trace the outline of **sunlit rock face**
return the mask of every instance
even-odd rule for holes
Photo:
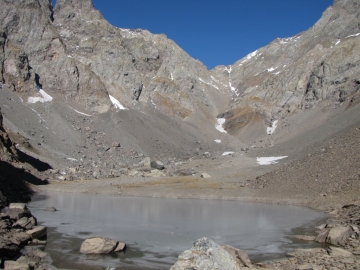
[[[319,104],[335,105],[351,98],[360,88],[360,76],[359,61],[360,53],[359,0],[336,1],[325,11],[320,19],[313,27],[293,37],[276,39],[268,45],[257,50],[230,66],[219,66],[210,71],[200,62],[192,58],[171,40],[164,35],[155,35],[143,29],[124,29],[111,26],[93,6],[91,0],[73,1],[59,0],[53,10],[50,0],[30,1],[2,1],[0,15],[2,26],[0,38],[2,70],[0,79],[18,91],[25,93],[32,87],[39,85],[44,89],[85,105],[87,109],[102,113],[108,111],[112,104],[108,96],[114,97],[126,108],[152,107],[163,113],[183,119],[196,119],[216,125],[216,117],[225,118],[224,129],[232,135],[237,135],[239,130],[249,125],[255,125],[259,122],[268,125],[275,120],[279,120],[294,112],[313,108]]]
[[[311,28],[293,37],[276,39],[268,45],[259,49],[240,60],[236,62],[230,67],[219,66],[212,71],[219,77],[229,76],[235,99],[231,104],[228,111],[225,129],[235,132],[259,115],[269,123],[275,120],[279,120],[296,111],[310,109],[320,104],[337,105],[351,98],[360,88],[359,78],[360,74],[359,64],[360,50],[359,6],[360,1],[335,1],[333,6],[329,7],[323,14],[319,21]]]

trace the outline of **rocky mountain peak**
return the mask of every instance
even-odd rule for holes
[[[57,12],[62,9],[67,8],[74,8],[79,9],[83,11],[90,10],[94,8],[92,1],[93,0],[57,0],[54,11]]]
[[[217,122],[216,118],[221,116],[226,119],[224,127],[231,135],[246,138],[246,130],[253,130],[254,126],[259,127],[259,136],[265,134],[266,127],[276,120],[280,121],[293,114],[325,104],[336,107],[359,90],[359,24],[359,0],[339,0],[326,10],[316,24],[308,30],[291,37],[276,39],[268,45],[257,50],[229,66],[219,66],[210,71],[199,61],[192,58],[175,43],[164,35],[154,35],[143,29],[125,29],[111,26],[94,7],[91,0],[58,0],[53,15],[50,0],[34,1],[32,5],[22,5],[18,2],[1,1],[0,20],[2,24],[0,60],[3,64],[2,80],[27,97],[35,91],[35,86],[40,85],[51,94],[57,94],[65,99],[79,103],[93,114],[109,112],[115,99],[123,107],[139,111],[151,111],[188,121],[196,125],[204,125],[204,129],[212,132]]]
[[[345,9],[350,13],[356,13],[357,9],[358,11],[360,7],[360,1],[358,0],[334,0],[333,6],[337,8],[339,7]]]

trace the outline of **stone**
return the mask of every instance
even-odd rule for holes
[[[140,163],[141,168],[142,167],[149,168],[151,167],[151,159],[149,157],[145,157]]]
[[[248,255],[245,251],[234,247],[229,245],[223,245],[220,247],[223,247],[234,259],[238,264],[241,268],[243,266],[251,268],[252,266],[252,264]]]
[[[114,251],[115,252],[117,252],[124,251],[126,247],[126,244],[122,242],[118,242],[118,243]]]
[[[47,243],[47,241],[46,240],[42,240],[34,239],[27,244],[29,245],[36,245],[34,246],[39,245],[46,245]]]
[[[144,173],[144,176],[149,177],[164,177],[166,176],[166,172],[165,174],[164,172],[157,169],[154,169],[152,170],[148,173]]]
[[[119,142],[113,142],[112,145],[112,147],[120,147],[121,146]]]
[[[114,251],[118,244],[118,242],[112,239],[105,237],[98,236],[96,237],[92,237],[87,239],[81,244],[80,251],[81,253],[90,254],[106,254],[110,253]]]
[[[345,244],[345,243],[351,235],[352,233],[352,228],[348,226],[340,226],[332,228],[331,228],[328,233],[326,240],[326,244],[327,243],[334,245],[341,246]]]
[[[29,265],[25,263],[21,263],[14,261],[8,261],[8,260],[4,262],[4,270],[29,270],[31,269]]]
[[[25,203],[10,203],[9,205],[9,209],[19,209],[23,210],[27,209],[27,207]]]
[[[47,228],[44,226],[35,226],[34,228],[26,232],[29,235],[34,239],[40,239],[40,240],[45,237],[46,237],[47,233]]]
[[[43,259],[48,256],[48,253],[42,251],[38,249],[33,249],[29,252],[29,256],[33,257],[37,257],[41,259]]]
[[[34,217],[29,217],[31,218],[25,217],[23,217],[19,219],[12,225],[12,227],[19,228],[23,228],[27,230],[34,228],[32,227],[36,225],[36,221]]]
[[[53,211],[54,212],[58,210],[54,207],[48,207],[44,210],[47,211]]]
[[[30,211],[26,208],[8,208],[5,214],[9,216],[11,220],[17,220],[23,217],[31,217],[31,215]]]
[[[179,255],[178,260],[171,268],[171,270],[180,270],[193,269],[202,270],[213,269],[240,270],[240,268],[237,264],[233,257],[223,248],[211,240],[204,237],[196,241],[191,249],[185,251]]]
[[[164,164],[160,161],[151,161],[151,167],[155,169],[162,170],[165,168]]]
[[[327,237],[330,229],[326,229],[322,231],[317,235],[319,236],[316,236],[315,241],[318,242],[322,243],[326,242]]]
[[[211,178],[211,176],[209,174],[205,173],[201,173],[200,177],[201,175],[201,178],[205,178],[206,179]]]
[[[135,176],[140,174],[140,172],[136,170],[132,170],[134,169],[130,170],[131,171],[127,174],[130,176]]]
[[[15,243],[19,245],[22,245],[27,243],[32,239],[31,235],[30,235],[25,232],[16,232],[12,234],[11,238],[13,243]]]

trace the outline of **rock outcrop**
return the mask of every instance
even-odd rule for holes
[[[125,249],[125,243],[119,242],[115,240],[105,237],[98,236],[96,237],[92,237],[87,239],[81,244],[80,251],[81,253],[90,254],[106,254],[115,252],[122,251]]]
[[[210,239],[204,237],[196,241],[191,249],[186,251],[179,255],[178,260],[171,268],[171,270],[175,270],[196,269],[200,270],[211,269],[219,269],[236,270],[241,269],[230,253],[228,253],[225,249],[218,245]]]
[[[343,0],[334,2],[333,6],[329,7],[318,22],[308,30],[288,38],[278,38],[268,45],[253,52],[229,67],[219,66],[211,71],[218,80],[225,81],[228,76],[234,93],[235,100],[225,114],[219,116],[226,118],[225,129],[232,134],[239,134],[240,130],[248,124],[252,125],[262,119],[269,125],[275,120],[279,120],[294,112],[312,108],[320,104],[325,104],[333,106],[337,106],[349,98],[360,89],[359,77],[360,73],[360,47],[359,8],[360,2],[356,0]]]
[[[13,143],[10,139],[8,135],[3,126],[3,117],[1,111],[1,107],[0,110],[0,160],[8,162],[11,162],[17,160],[18,156],[17,150],[16,149]]]

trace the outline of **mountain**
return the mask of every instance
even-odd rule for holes
[[[347,1],[339,0],[326,10],[319,21],[311,28],[293,37],[287,38],[278,38],[265,47],[259,49],[233,64],[230,68],[221,66],[215,68],[216,77],[229,77],[234,90],[235,98],[226,114],[227,121],[224,127],[234,134],[241,132],[241,128],[255,119],[259,113],[267,122],[282,119],[292,113],[309,109],[319,105],[337,106],[359,91],[360,85],[359,53],[360,17],[360,1]]]
[[[360,0],[336,0],[313,27],[293,37],[278,39],[229,66],[218,66],[210,71],[200,62],[192,58],[175,43],[164,35],[155,35],[143,29],[122,29],[110,25],[94,7],[91,0],[58,0],[54,9],[49,0],[5,0],[0,2],[0,60],[2,89],[1,97],[6,126],[25,138],[38,150],[34,155],[54,161],[59,166],[71,166],[72,162],[78,162],[85,174],[98,176],[119,175],[118,167],[124,165],[135,166],[146,156],[166,160],[170,164],[199,155],[216,157],[225,151],[238,151],[242,148],[260,149],[287,143],[300,134],[311,134],[311,125],[322,126],[332,116],[342,114],[347,106],[356,106],[360,87]],[[345,127],[341,125],[323,136],[331,136]],[[350,125],[359,119],[354,117],[345,124]],[[305,146],[313,143],[314,139],[306,141]],[[340,108],[335,113],[329,109]],[[302,128],[295,125],[302,122]]]

